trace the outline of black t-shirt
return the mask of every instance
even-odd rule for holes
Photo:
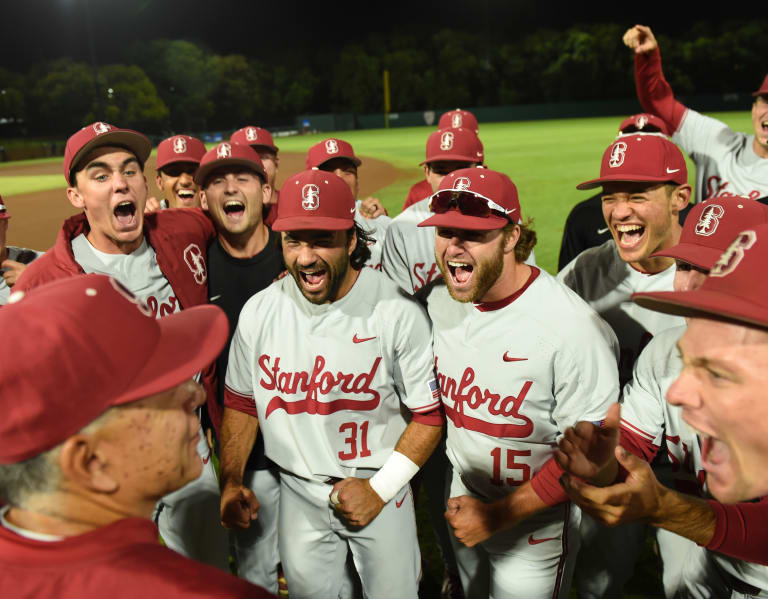
[[[270,231],[268,242],[261,252],[250,258],[234,258],[226,252],[217,238],[208,248],[208,290],[210,303],[217,305],[223,309],[227,315],[230,326],[230,334],[226,346],[217,360],[218,385],[217,394],[219,402],[223,403],[225,380],[230,344],[236,328],[240,312],[243,306],[250,297],[269,286],[284,269],[282,253],[278,245],[280,237],[278,233]],[[246,465],[247,470],[265,469],[272,464],[264,455],[263,435],[259,435]]]

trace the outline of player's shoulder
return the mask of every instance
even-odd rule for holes
[[[672,141],[682,146],[693,154],[700,153],[708,154],[717,153],[718,150],[735,151],[746,146],[746,142],[749,136],[745,133],[734,130],[725,123],[715,118],[704,115],[688,107],[679,126],[671,137]]]
[[[412,295],[406,292],[394,281],[382,272],[369,268],[362,268],[359,279],[362,288],[361,299],[378,310],[390,311],[387,317],[391,319],[393,314],[397,314],[396,310],[411,310],[419,306],[418,300]]]
[[[574,283],[590,280],[603,280],[609,277],[613,279],[618,265],[622,261],[618,253],[614,240],[611,238],[600,245],[584,250],[562,269],[557,275],[557,279],[574,289]]]
[[[198,207],[193,208],[172,208],[156,211],[145,215],[145,219],[150,236],[154,231],[162,231],[173,234],[185,233],[202,236],[207,242],[215,232],[213,223],[204,211]]]
[[[684,325],[670,327],[655,334],[643,349],[637,360],[649,363],[665,363],[669,362],[670,356],[678,355],[677,344],[681,336],[685,333],[688,326]]]
[[[429,207],[430,198],[426,198],[414,203],[404,210],[392,220],[390,227],[395,226],[401,227],[406,226],[415,226],[419,223],[427,219],[431,214]]]

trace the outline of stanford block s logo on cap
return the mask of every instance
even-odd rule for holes
[[[173,144],[173,148],[174,152],[178,154],[184,154],[187,150],[187,142],[185,138],[179,136],[174,139]]]
[[[749,249],[753,246],[757,239],[756,231],[748,230],[741,233],[722,255],[715,265],[711,268],[710,276],[723,277],[733,272],[744,257],[745,250]]]
[[[92,125],[95,134],[100,135],[108,132],[111,130],[111,126],[103,122],[97,122]]]
[[[715,204],[711,204],[704,209],[695,227],[695,234],[702,236],[710,236],[715,233],[720,221],[719,220],[724,214],[724,210],[722,206]]]
[[[624,141],[619,141],[614,144],[611,151],[609,162],[609,166],[612,168],[616,168],[622,165],[624,162],[627,149],[627,145]]]
[[[462,125],[462,115],[459,113],[455,113],[452,117],[451,121],[453,129],[454,128],[460,128]]]
[[[248,127],[245,132],[245,136],[248,141],[256,141],[258,136],[256,129],[252,127]]]
[[[465,191],[470,188],[471,182],[468,177],[459,177],[454,181],[453,189],[459,191]]]
[[[648,122],[648,119],[646,115],[641,115],[636,118],[635,124],[636,128],[642,130]]]
[[[201,285],[206,282],[207,276],[205,258],[202,251],[197,244],[193,243],[186,247],[183,254],[185,262],[194,276],[195,282]]]
[[[440,144],[440,149],[446,151],[444,150],[449,150],[453,148],[454,142],[454,136],[453,132],[447,131],[441,135]]]
[[[327,154],[333,154],[338,153],[339,149],[337,141],[333,139],[330,139],[325,141],[325,146]]]
[[[231,145],[226,142],[220,144],[217,148],[217,158],[221,159],[225,159],[231,157]]]
[[[314,184],[307,184],[302,187],[302,207],[306,210],[315,210],[319,208],[319,187]]]

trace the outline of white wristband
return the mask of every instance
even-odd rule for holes
[[[392,499],[405,484],[409,482],[419,469],[419,466],[402,453],[394,451],[377,473],[372,476],[369,480],[371,487],[380,497],[385,503]]]

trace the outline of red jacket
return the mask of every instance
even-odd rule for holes
[[[216,236],[214,225],[201,209],[172,209],[144,215],[144,236],[155,251],[158,265],[170,284],[183,309],[193,306],[208,303],[207,282],[208,277],[206,260],[208,243]],[[53,247],[27,267],[13,287],[13,291],[27,290],[61,278],[83,274],[83,269],[75,260],[72,250],[71,243],[74,238],[90,230],[85,214],[81,213],[70,218],[65,221]],[[215,371],[213,364],[202,373],[202,382],[208,395],[208,408],[211,419],[218,431],[221,418],[221,411],[215,399]]]

